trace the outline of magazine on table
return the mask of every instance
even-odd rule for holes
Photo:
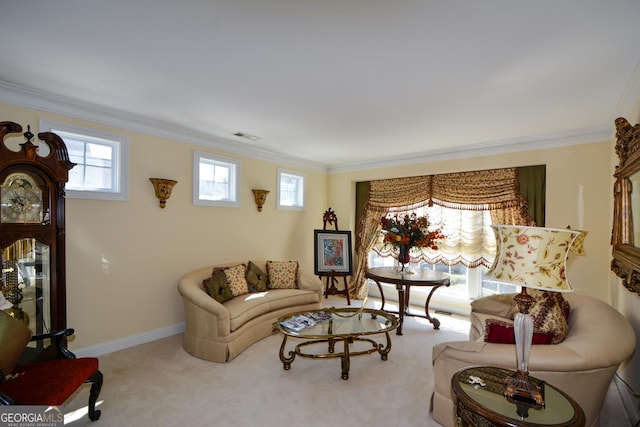
[[[325,321],[331,319],[331,314],[324,312],[308,312],[293,316],[285,321],[280,322],[281,325],[291,330],[297,331],[314,326],[319,322]]]
[[[314,312],[310,312],[302,313],[306,316],[311,318],[317,322],[319,322],[329,320],[333,317],[330,313],[323,311],[316,311]]]

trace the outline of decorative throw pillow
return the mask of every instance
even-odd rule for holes
[[[266,266],[269,279],[269,289],[293,289],[297,287],[298,261],[288,261],[284,262],[278,261],[267,261]]]
[[[472,311],[488,314],[513,320],[514,317],[515,303],[514,299],[515,293],[508,293],[506,294],[496,294],[474,300],[470,303]]]
[[[220,303],[223,303],[233,298],[233,296],[227,282],[226,276],[222,270],[220,270],[212,275],[211,277],[204,280],[203,285],[206,292],[213,298]]]
[[[515,339],[514,326],[509,323],[495,319],[487,319],[485,322],[485,331],[484,340],[489,343],[510,344],[515,344]],[[541,344],[551,344],[554,338],[554,334],[545,332],[533,332],[532,344],[536,345]]]
[[[532,316],[534,323],[534,332],[553,333],[554,337],[551,344],[557,344],[563,341],[568,333],[569,328],[568,323],[568,315],[569,311],[568,302],[564,299],[560,293],[554,292],[534,290],[530,290],[529,294],[535,298],[535,303],[529,308],[529,315]],[[518,311],[516,306],[516,312]]]
[[[230,289],[233,296],[235,297],[249,292],[248,284],[245,275],[246,271],[246,267],[244,264],[240,264],[230,267],[224,268],[223,272],[224,272]]]
[[[249,261],[246,271],[246,279],[248,283],[249,289],[252,292],[265,292],[268,288],[268,275],[261,270],[255,263]]]

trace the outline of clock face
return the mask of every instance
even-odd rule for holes
[[[43,206],[42,203],[42,191],[36,184],[35,180],[30,175],[23,173],[15,173],[8,176],[5,181],[0,190],[1,194],[0,201],[0,214],[2,223],[41,223]]]

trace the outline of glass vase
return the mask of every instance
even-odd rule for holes
[[[399,251],[398,254],[398,261],[400,265],[398,272],[404,274],[412,274],[409,268],[410,260],[410,246],[402,244],[398,246]]]

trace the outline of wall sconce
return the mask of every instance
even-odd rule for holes
[[[153,185],[155,190],[155,195],[160,200],[159,204],[161,208],[165,208],[166,204],[166,201],[170,198],[172,190],[177,181],[173,180],[157,178],[149,178]]]
[[[255,202],[257,206],[258,211],[261,212],[264,204],[266,200],[267,195],[270,191],[269,190],[253,189],[252,191],[254,195]]]

